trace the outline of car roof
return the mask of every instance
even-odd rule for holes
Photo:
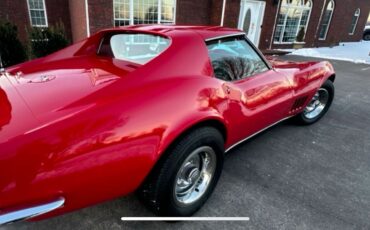
[[[218,37],[227,36],[235,34],[241,34],[245,32],[234,28],[230,28],[218,26],[203,26],[181,25],[163,25],[153,24],[151,25],[135,25],[122,27],[118,27],[118,29],[135,31],[138,32],[148,32],[162,34],[171,37],[171,33],[175,33],[178,31],[184,31],[195,32],[201,36],[205,40],[206,40]]]

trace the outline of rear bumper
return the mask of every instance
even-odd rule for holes
[[[28,207],[20,209],[15,209],[11,211],[6,211],[5,209],[4,213],[0,213],[0,225],[6,224],[31,218],[54,210],[63,206],[65,201],[64,197],[60,197],[50,202],[49,202]]]

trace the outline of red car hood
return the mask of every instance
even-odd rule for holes
[[[4,89],[2,89],[6,87],[4,86],[7,80],[8,79],[4,79],[4,77],[0,77],[0,129],[1,131],[1,127],[6,125],[9,124],[9,123],[11,119],[11,115],[12,107],[8,97]]]
[[[139,67],[134,64],[110,59],[84,56],[85,57],[76,57],[54,61],[48,61],[45,59],[40,59],[8,69],[9,74],[7,76],[16,90],[23,99],[30,109],[40,121],[44,121],[58,117],[62,117],[68,114],[74,113],[76,109],[79,110],[92,106],[96,101],[91,100],[90,104],[83,103],[79,104],[77,102],[84,98],[92,95],[115,82],[123,78]],[[73,105],[72,111],[68,111],[72,108],[70,105]]]

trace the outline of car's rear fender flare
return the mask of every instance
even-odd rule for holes
[[[224,121],[217,117],[208,117],[195,122],[196,123],[192,124],[188,127],[187,127],[183,130],[172,140],[171,140],[170,144],[165,147],[163,152],[165,152],[165,149],[167,149],[173,144],[174,144],[180,139],[187,134],[196,129],[201,127],[205,127],[208,126],[216,128],[221,133],[224,138],[225,143],[227,139],[227,129],[225,124]]]
[[[205,117],[202,117],[195,120],[191,123],[187,123],[190,124],[182,128],[178,127],[174,127],[174,132],[170,134],[171,138],[168,137],[166,141],[162,141],[162,145],[158,148],[157,159],[154,164],[152,168],[141,184],[145,182],[150,175],[155,171],[156,167],[160,167],[160,162],[167,157],[171,153],[171,149],[175,146],[178,141],[192,131],[202,127],[213,127],[220,131],[223,136],[226,144],[228,132],[226,123],[221,116],[209,116]]]
[[[177,126],[168,131],[167,137],[163,137],[162,143],[158,149],[158,153],[157,153],[160,157],[166,153],[168,149],[169,149],[174,145],[183,137],[190,132],[198,128],[208,126],[214,127],[220,131],[223,136],[226,144],[228,134],[227,125],[225,121],[221,116],[213,115],[214,116],[200,117],[190,122],[185,121]]]

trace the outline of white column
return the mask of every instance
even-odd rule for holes
[[[224,24],[224,18],[225,12],[226,0],[223,0],[222,12],[220,26],[223,26]]]
[[[86,24],[86,31],[87,37],[90,37],[90,30],[89,15],[88,4],[88,0],[85,0],[85,8]]]
[[[134,23],[134,4],[133,0],[130,0],[130,4],[129,9],[130,13],[129,11],[130,19],[130,25],[133,25]]]
[[[159,25],[161,21],[161,17],[162,5],[162,0],[159,0],[158,3],[158,11],[157,9],[158,14],[158,18],[157,22]]]

